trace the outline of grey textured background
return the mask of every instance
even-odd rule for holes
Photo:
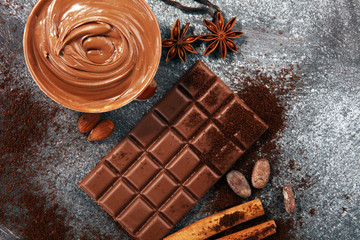
[[[68,109],[58,113],[53,121],[61,122],[61,129],[56,132],[50,127],[47,134],[55,139],[51,146],[39,145],[39,157],[57,152],[62,148],[58,161],[47,166],[49,172],[33,180],[45,187],[43,191],[51,194],[60,205],[66,208],[73,217],[71,224],[75,229],[82,229],[86,227],[97,227],[101,232],[116,238],[125,237],[123,233],[118,229],[110,218],[84,193],[76,185],[96,164],[143,116],[196,60],[200,59],[212,69],[223,81],[236,90],[229,76],[237,71],[237,66],[245,66],[251,69],[255,65],[265,69],[279,70],[292,64],[299,64],[302,82],[288,101],[286,127],[279,137],[278,143],[284,160],[279,164],[283,174],[273,176],[273,187],[263,192],[261,198],[266,208],[274,207],[274,197],[285,181],[296,181],[307,174],[311,175],[311,185],[303,189],[297,189],[297,204],[302,207],[295,220],[300,216],[303,224],[295,229],[296,239],[360,239],[360,107],[360,27],[359,23],[360,1],[326,0],[320,1],[300,0],[296,1],[286,0],[261,1],[257,0],[217,0],[213,3],[220,5],[226,20],[233,16],[237,16],[236,28],[245,32],[245,36],[235,40],[241,51],[237,54],[229,54],[225,61],[215,56],[188,55],[186,66],[178,60],[165,63],[166,50],[164,50],[158,71],[154,79],[158,82],[158,89],[155,97],[143,102],[135,101],[120,109],[106,113],[105,117],[114,120],[116,127],[114,134],[108,139],[98,143],[89,143],[75,128],[79,113]],[[23,31],[27,17],[35,3],[35,0],[0,0],[0,51],[18,56],[13,66],[25,80],[24,84],[34,90],[34,99],[50,101],[37,87],[30,75],[24,63],[21,43]],[[168,38],[173,23],[179,18],[182,24],[191,21],[190,33],[203,34],[206,30],[202,23],[203,18],[211,19],[209,15],[201,14],[187,14],[158,0],[147,0],[158,20],[163,38]],[[207,206],[209,194],[196,205],[176,228],[180,228],[209,214],[200,210]],[[291,171],[288,166],[289,159],[295,159],[300,171]],[[278,210],[276,218],[289,218],[283,211]],[[204,51],[206,44],[199,44],[195,47],[200,53]],[[185,4],[199,5],[191,0],[180,1]],[[312,216],[308,211],[313,208],[317,209],[316,214]],[[46,188],[49,183],[57,188]]]

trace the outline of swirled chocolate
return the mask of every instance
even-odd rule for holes
[[[149,84],[155,73],[159,62],[161,50],[161,40],[159,28],[156,19],[147,4],[142,0],[46,0],[40,0],[34,8],[28,19],[24,36],[24,50],[27,63],[32,75],[42,90],[53,99],[59,103],[69,108],[81,111],[92,112],[109,111],[126,104],[137,96]]]

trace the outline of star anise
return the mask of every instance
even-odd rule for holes
[[[179,19],[178,19],[172,28],[171,33],[171,38],[169,39],[163,40],[162,43],[163,47],[170,47],[170,49],[167,54],[166,61],[167,62],[178,54],[179,58],[185,63],[186,63],[186,51],[192,52],[197,54],[197,52],[190,44],[197,40],[200,37],[196,35],[185,36],[188,30],[190,23],[188,22],[181,33],[180,23]]]
[[[234,52],[238,52],[237,46],[231,39],[240,37],[244,33],[240,31],[231,31],[236,21],[236,17],[231,18],[225,25],[224,22],[223,17],[220,12],[216,12],[216,17],[215,24],[205,19],[203,21],[205,25],[212,33],[200,36],[199,40],[208,41],[212,41],[205,50],[204,54],[205,56],[211,53],[216,49],[219,44],[220,46],[220,54],[223,60],[225,59],[227,52],[227,48]]]

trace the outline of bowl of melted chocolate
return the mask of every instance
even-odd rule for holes
[[[150,8],[144,0],[104,0],[100,1],[78,0],[39,0],[28,17],[24,34],[24,52],[27,65],[32,76],[38,85],[51,99],[64,106],[71,109],[84,112],[103,112],[116,109],[137,98],[150,84],[158,68],[161,52],[161,39],[160,30],[156,19]]]

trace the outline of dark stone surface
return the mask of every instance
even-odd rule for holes
[[[297,181],[307,174],[312,177],[308,180],[308,185],[294,189],[299,210],[296,214],[293,232],[297,239],[360,239],[360,95],[360,27],[359,23],[360,3],[356,1],[312,1],[308,0],[296,1],[241,1],[221,0],[213,2],[221,7],[226,20],[233,16],[237,16],[236,28],[245,32],[244,36],[235,40],[240,50],[237,54],[230,53],[224,61],[216,55],[205,56],[200,55],[189,55],[185,66],[179,59],[165,64],[166,50],[164,48],[158,71],[154,79],[158,82],[158,90],[154,97],[146,101],[135,101],[122,108],[105,114],[105,117],[114,120],[116,127],[114,134],[106,140],[96,143],[87,142],[85,136],[75,130],[77,119],[81,113],[66,109],[53,119],[62,125],[58,132],[50,125],[48,134],[53,143],[50,147],[43,144],[38,145],[39,151],[36,157],[40,159],[46,155],[58,154],[61,146],[61,152],[56,162],[47,163],[47,173],[38,176],[34,181],[59,204],[67,209],[69,216],[73,217],[70,223],[75,233],[83,231],[86,227],[98,229],[100,233],[116,238],[126,238],[109,217],[84,193],[76,185],[97,163],[141,118],[197,59],[201,59],[228,85],[234,90],[240,90],[245,83],[240,79],[235,81],[230,76],[237,73],[238,67],[279,70],[298,63],[302,83],[296,86],[295,93],[287,98],[287,124],[277,140],[284,161],[278,164],[282,174],[274,174],[271,187],[267,187],[261,194],[265,209],[278,208],[273,217],[279,219],[289,219],[278,196],[283,183]],[[58,106],[37,88],[25,65],[21,41],[26,19],[36,0],[0,0],[0,50],[4,56],[15,56],[11,71],[24,79],[22,84],[32,90],[36,100],[49,102],[49,107]],[[158,0],[147,1],[158,19],[163,38],[168,38],[173,25],[178,17],[182,25],[191,21],[190,33],[203,34],[207,31],[201,22],[203,18],[211,19],[209,15],[201,14],[187,14]],[[205,209],[211,196],[207,194],[175,228],[179,229],[211,213],[201,210]],[[195,43],[195,47],[201,54],[205,49],[206,44]],[[296,171],[289,169],[290,159],[295,159]],[[0,237],[12,239],[9,233],[0,232]],[[187,0],[182,2],[189,5],[198,3]],[[0,225],[0,229],[12,228]],[[4,80],[4,76],[0,74],[0,81]]]

